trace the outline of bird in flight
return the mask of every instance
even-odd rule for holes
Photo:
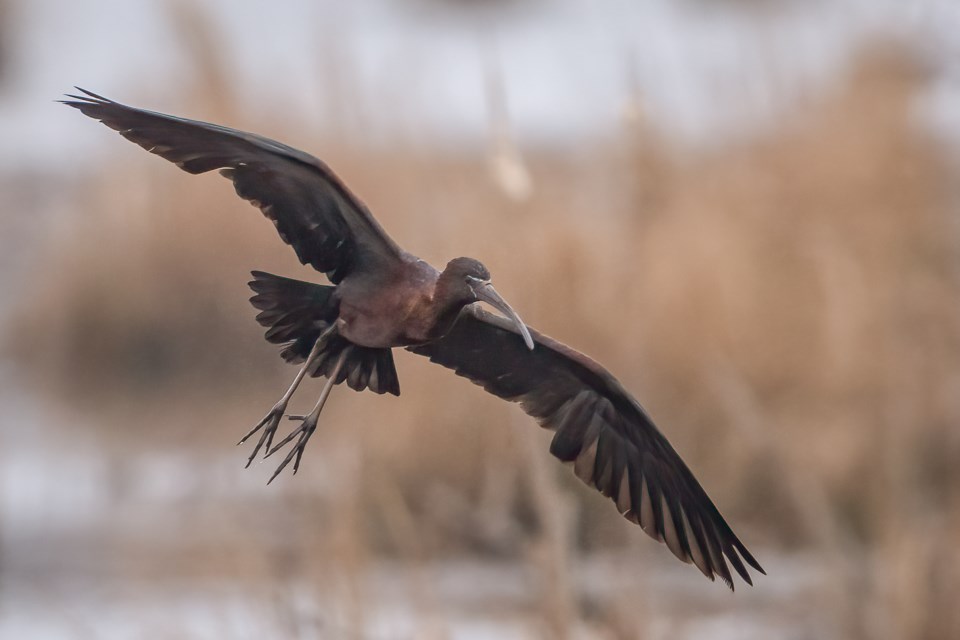
[[[365,206],[322,161],[302,151],[261,136],[222,126],[130,107],[78,88],[83,95],[69,95],[63,102],[193,175],[216,170],[232,181],[238,195],[259,208],[302,262],[325,274],[331,285],[316,284],[253,271],[251,301],[269,342],[282,345],[281,358],[301,366],[288,390],[239,443],[261,433],[246,465],[262,450],[267,457],[293,443],[270,481],[292,462],[295,474],[332,387],[343,382],[353,389],[400,395],[392,349],[400,347],[450,369],[503,399],[517,403],[542,426],[554,432],[549,452],[572,467],[577,477],[613,500],[618,511],[686,563],[693,563],[709,579],[719,576],[732,590],[734,585],[728,562],[746,583],[753,584],[746,565],[765,573],[725,520],[694,476],[642,407],[608,371],[587,356],[528,327],[492,286],[489,270],[475,258],[455,257],[440,271],[397,246]],[[274,438],[291,398],[305,375],[327,377],[316,405],[286,437],[274,444]],[[491,314],[476,303],[486,303],[504,315]]]

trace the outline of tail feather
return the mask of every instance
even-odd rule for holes
[[[265,336],[269,342],[284,345],[280,355],[288,363],[303,363],[322,333],[336,321],[339,309],[339,302],[335,294],[335,287],[304,282],[254,270],[253,280],[248,284],[255,293],[249,302],[260,311],[256,317],[258,323],[267,328]],[[399,384],[391,349],[374,349],[354,345],[335,383],[345,382],[357,392],[367,388],[377,393],[391,393],[399,396]],[[318,358],[308,372],[312,377],[329,376],[343,349],[352,343],[335,334],[327,338]]]
[[[327,327],[336,320],[338,305],[334,295],[335,287],[314,284],[282,277],[258,271],[253,271],[254,280],[248,284],[256,294],[250,299],[251,305],[262,311],[255,317],[261,325],[268,328],[266,338],[270,343],[281,344],[288,343],[298,338],[313,335],[313,341]]]
[[[323,345],[322,352],[308,372],[313,377],[330,376],[343,349],[351,345],[351,350],[344,365],[341,369],[336,380],[337,384],[345,381],[350,388],[359,391],[368,388],[377,393],[389,393],[399,396],[400,389],[391,349],[375,349],[356,346],[337,334],[327,338],[327,344]],[[306,355],[298,356],[298,362],[304,362]],[[312,343],[306,349],[307,353],[312,347]]]

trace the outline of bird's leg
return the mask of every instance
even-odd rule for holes
[[[282,418],[290,399],[298,387],[308,370],[319,356],[323,345],[325,344],[330,333],[336,329],[334,324],[318,337],[311,350],[305,362],[299,371],[288,389],[281,398],[260,422],[256,425],[239,441],[238,445],[244,443],[259,430],[263,429],[260,439],[249,457],[245,466],[248,468],[262,448],[266,452],[270,451],[274,435]]]
[[[294,459],[293,473],[296,474],[306,445],[316,428],[320,414],[351,349],[350,345],[345,347],[341,352],[333,370],[329,375],[326,383],[315,406],[309,414],[303,418],[301,425],[293,431],[280,442],[267,452],[265,457],[268,457],[283,447],[296,437],[297,442],[270,478],[268,484],[272,482],[289,463]]]

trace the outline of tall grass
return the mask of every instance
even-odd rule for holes
[[[948,189],[955,176],[936,143],[917,128],[911,109],[923,76],[909,55],[878,46],[863,53],[836,91],[800,104],[779,129],[711,153],[686,155],[648,126],[625,126],[623,140],[571,149],[523,149],[532,187],[520,197],[499,187],[482,150],[438,151],[421,146],[363,149],[331,135],[299,133],[297,123],[261,121],[218,100],[220,82],[199,82],[183,104],[148,105],[263,132],[317,153],[342,175],[402,245],[439,265],[459,254],[481,257],[501,289],[530,323],[604,362],[646,405],[750,545],[797,550],[830,559],[831,578],[816,603],[845,637],[949,638],[960,634],[954,603],[960,592],[960,494],[957,388],[960,357],[956,247]],[[252,267],[311,279],[256,211],[237,200],[228,184],[216,177],[192,178],[116,139],[116,164],[90,169],[87,185],[76,189],[74,227],[50,241],[34,297],[25,301],[10,345],[25,366],[57,393],[128,424],[127,443],[159,431],[222,446],[260,416],[293,373],[259,337],[243,282]],[[363,628],[362,574],[371,551],[406,558],[422,568],[414,593],[425,620],[432,616],[429,559],[457,552],[524,557],[541,580],[539,600],[548,637],[567,636],[582,614],[571,578],[577,552],[623,546],[638,535],[605,503],[541,460],[546,442],[529,420],[522,436],[515,412],[462,381],[411,356],[398,359],[404,395],[400,400],[364,397],[339,389],[323,424],[329,438],[352,451],[333,528],[322,523],[346,595],[348,627]],[[629,638],[631,612],[624,606],[610,614],[609,634]],[[196,46],[207,77],[224,77],[213,46]],[[201,43],[214,35],[184,31]]]

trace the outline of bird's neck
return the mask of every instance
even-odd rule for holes
[[[431,303],[433,307],[431,315],[433,320],[430,330],[433,339],[439,338],[449,332],[463,307],[475,301],[473,297],[463,286],[458,287],[456,281],[441,274],[435,285]]]

